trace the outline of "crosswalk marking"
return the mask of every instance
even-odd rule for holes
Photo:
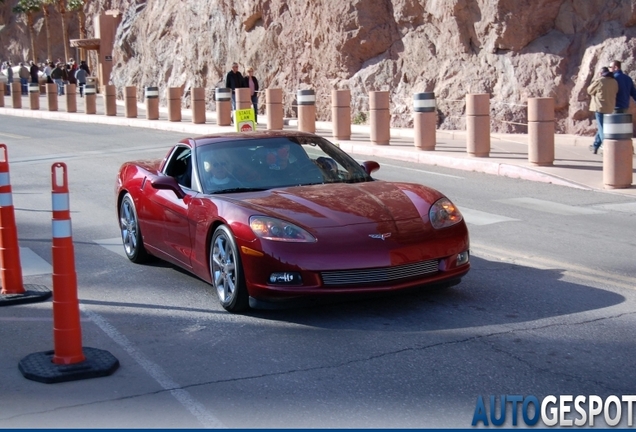
[[[52,273],[52,266],[29,248],[23,247],[19,247],[20,255],[20,261],[22,269],[22,276],[28,276],[39,275]]]
[[[464,207],[460,207],[460,210],[467,224],[474,225],[486,225],[498,223],[502,222],[515,221],[519,220],[499,215],[489,213]]]
[[[568,216],[604,214],[607,211],[597,210],[592,208],[575,206],[532,198],[522,197],[520,198],[516,198],[497,200],[495,201],[533,210],[554,214]]]
[[[127,259],[122,242],[122,237],[114,237],[116,238],[102,239],[98,240],[94,240],[95,243],[103,247],[108,250],[113,252]]]

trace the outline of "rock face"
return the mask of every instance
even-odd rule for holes
[[[308,0],[294,1],[272,0],[245,1],[231,0],[91,0],[86,9],[87,17],[112,9],[121,10],[124,16],[117,35],[112,82],[119,88],[129,85],[158,85],[163,95],[166,87],[183,86],[185,106],[189,103],[189,88],[206,87],[210,109],[215,86],[224,86],[224,77],[233,61],[239,62],[242,71],[252,65],[262,88],[282,88],[285,93],[285,113],[293,116],[296,90],[315,88],[318,119],[330,120],[331,89],[350,89],[352,94],[352,118],[361,119],[368,110],[368,91],[388,89],[391,93],[392,125],[412,126],[412,94],[435,91],[441,128],[464,128],[465,94],[470,93],[489,93],[491,97],[491,125],[493,131],[527,132],[526,104],[529,97],[553,97],[555,101],[558,133],[592,134],[595,130],[586,89],[600,67],[615,59],[623,60],[623,70],[636,79],[636,0]],[[7,24],[0,32],[0,42],[14,58],[28,48],[28,40],[9,18],[13,0],[6,0],[0,18]],[[261,110],[265,101],[260,97]]]

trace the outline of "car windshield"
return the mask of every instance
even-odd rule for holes
[[[292,136],[237,140],[196,147],[196,163],[201,183],[205,193],[233,193],[293,186],[335,183],[359,183],[373,180],[355,160],[327,140],[316,136]]]

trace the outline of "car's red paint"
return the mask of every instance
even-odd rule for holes
[[[455,266],[457,254],[469,250],[469,237],[464,221],[442,229],[434,229],[429,222],[429,211],[433,203],[445,196],[439,192],[419,184],[366,181],[350,183],[331,183],[284,187],[236,193],[209,194],[193,180],[192,189],[182,188],[166,172],[173,150],[163,160],[129,162],[120,168],[117,185],[118,207],[125,193],[129,193],[134,201],[144,245],[150,254],[185,268],[204,280],[211,282],[209,258],[211,237],[219,224],[228,226],[236,240],[249,296],[261,302],[272,302],[310,296],[329,296],[382,292],[445,283],[454,284],[469,271],[470,263]],[[327,271],[377,269],[408,265],[432,260],[438,260],[438,270],[432,274],[383,282],[336,286],[324,286],[321,273]],[[290,222],[304,229],[317,239],[312,244],[267,240],[257,237],[250,227],[249,220],[252,215],[266,215]],[[277,132],[273,133],[225,134],[184,140],[179,144],[196,154],[197,148],[225,145],[228,141],[251,140],[255,143],[275,137],[289,138],[313,136],[309,134]],[[292,271],[300,273],[303,283],[300,287],[269,283],[269,275],[275,271]],[[376,162],[364,163],[366,170],[376,170],[379,166]],[[245,250],[262,252],[262,257],[256,253],[245,253]]]

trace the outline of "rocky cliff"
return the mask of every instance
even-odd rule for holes
[[[463,128],[464,101],[466,93],[490,93],[492,130],[525,132],[527,97],[555,97],[558,132],[588,134],[594,131],[586,89],[599,67],[614,59],[623,60],[623,70],[636,79],[636,0],[265,0],[249,1],[227,0],[90,0],[86,10],[88,17],[114,8],[123,12],[123,19],[118,31],[111,82],[117,86],[134,85],[184,86],[184,106],[189,88],[203,86],[208,89],[209,100],[234,61],[240,62],[242,71],[251,64],[263,88],[284,88],[286,115],[293,115],[296,89],[315,88],[317,96],[317,112],[320,119],[330,119],[330,89],[349,88],[352,93],[352,116],[359,120],[368,109],[368,91],[390,90],[392,105],[393,126],[411,125],[412,93],[435,91],[442,128]],[[0,44],[14,59],[28,50],[28,41],[8,12],[15,0],[6,0],[1,17],[6,25],[0,32]],[[71,30],[71,37],[77,37],[77,30]]]

